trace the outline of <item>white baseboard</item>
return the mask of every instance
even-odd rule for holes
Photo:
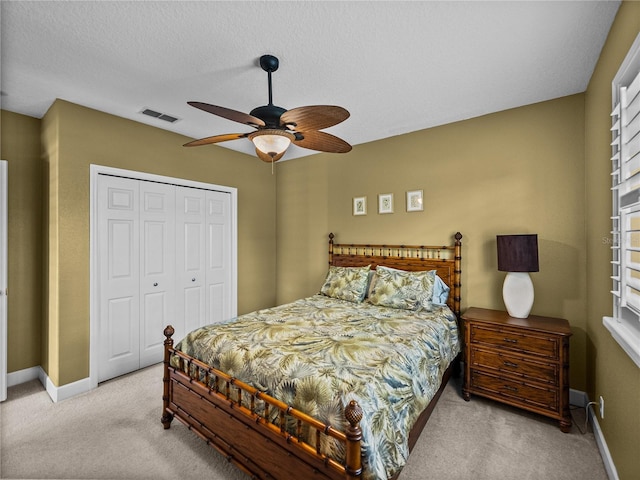
[[[89,377],[60,387],[55,386],[47,375],[46,382],[42,384],[45,385],[47,392],[53,401],[56,402],[64,400],[89,391],[91,388],[91,383]]]
[[[606,472],[610,480],[619,480],[616,467],[611,456],[602,431],[592,405],[587,410],[588,418],[593,430],[596,443],[603,461]],[[589,403],[589,398],[586,392],[570,389],[570,404],[585,408]]]
[[[589,419],[591,423],[597,445],[604,463],[605,469],[610,480],[619,480],[616,468],[610,453],[595,413],[594,414],[593,405],[588,408]]]
[[[39,379],[44,372],[40,366],[37,366],[10,373],[7,374],[7,386],[10,387],[31,381],[32,380]]]
[[[586,393],[575,389],[570,389],[569,400],[570,405],[578,406],[584,408],[588,403],[588,397]]]
[[[92,389],[89,377],[84,379],[68,384],[59,387],[54,384],[41,366],[37,366],[7,374],[7,383],[8,387],[17,385],[28,382],[32,380],[39,379],[41,383],[46,390],[53,402],[61,401],[86,392]]]

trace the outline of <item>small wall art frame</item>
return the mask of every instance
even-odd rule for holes
[[[366,215],[367,211],[367,198],[368,197],[365,196],[361,197],[354,197],[353,200],[353,215],[355,216],[362,215]]]
[[[424,207],[423,206],[423,190],[415,190],[413,191],[407,191],[406,198],[406,206],[407,212],[423,211]]]
[[[393,213],[393,193],[387,194],[378,194],[378,214],[386,214]]]

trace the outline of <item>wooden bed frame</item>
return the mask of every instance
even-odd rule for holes
[[[362,473],[360,420],[366,414],[354,400],[344,408],[349,427],[343,433],[259,391],[252,387],[173,348],[173,328],[167,325],[165,332],[162,423],[167,430],[175,417],[236,466],[255,479],[297,480],[307,478],[341,480],[360,479]],[[451,289],[448,304],[459,319],[460,314],[461,258],[461,235],[458,231],[454,236],[454,244],[442,246],[335,244],[333,234],[329,234],[329,265],[346,266],[383,265],[406,270],[437,270],[438,274]],[[458,362],[454,361],[446,371],[440,388],[428,406],[422,413],[409,434],[409,448],[413,448],[454,369],[459,369]],[[345,445],[346,460],[344,466],[329,457],[320,449],[323,434],[332,437]],[[300,439],[302,430],[315,431],[315,440],[312,445]],[[293,421],[297,428],[297,434],[293,435],[284,428]],[[172,355],[179,358],[179,367],[173,367],[170,362]],[[265,419],[277,412],[278,424]]]

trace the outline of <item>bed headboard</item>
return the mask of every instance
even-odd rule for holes
[[[362,244],[342,244],[334,243],[335,234],[329,233],[329,265],[340,266],[363,266],[370,265],[374,268],[379,265],[411,271],[421,271],[436,270],[438,275],[451,288],[447,304],[459,319],[460,315],[461,259],[461,242],[462,234],[458,231],[454,236],[453,244],[440,246],[388,245]]]

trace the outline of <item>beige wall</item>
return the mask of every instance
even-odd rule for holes
[[[56,101],[42,120],[45,157],[48,174],[48,201],[45,207],[48,214],[47,246],[48,294],[46,328],[47,374],[56,385],[63,385],[88,377],[89,371],[89,165],[95,164],[234,187],[238,189],[238,312],[243,313],[275,304],[275,177],[268,166],[253,157],[216,146],[186,149],[181,146],[187,138],[158,129],[62,101]]]
[[[597,400],[601,395],[605,400],[605,418],[599,420],[614,462],[621,479],[637,478],[640,473],[640,462],[637,455],[640,450],[640,411],[638,407],[640,396],[640,370],[623,351],[602,324],[602,317],[612,314],[610,267],[611,222],[610,159],[611,154],[610,141],[611,82],[633,42],[640,31],[640,2],[623,2],[619,10],[587,90],[585,108],[586,128],[585,164],[586,168],[587,268],[587,294],[588,301],[587,330],[588,342],[587,346],[588,392],[592,400]]]
[[[438,245],[450,241],[457,230],[463,234],[462,307],[503,308],[501,291],[504,273],[497,271],[495,235],[509,233],[537,233],[539,240],[540,273],[532,273],[536,296],[533,313],[565,318],[570,321],[573,333],[571,348],[571,386],[582,391],[586,388],[585,356],[586,352],[586,257],[584,196],[584,95],[580,94],[358,146],[346,155],[317,155],[282,163],[278,169],[278,303],[317,292],[327,269],[327,233],[336,233],[336,241],[347,243],[397,243]],[[407,213],[405,195],[408,190],[424,189],[424,211]],[[377,214],[377,194],[394,193],[394,214]],[[357,196],[368,196],[368,215],[353,217],[351,200]]]
[[[40,166],[40,120],[1,110],[0,115],[1,126],[0,159],[8,161],[8,248],[9,252],[8,265],[8,371],[12,372],[40,365],[41,358],[42,304],[40,300],[42,293],[42,247],[41,243],[42,227],[42,174]]]

